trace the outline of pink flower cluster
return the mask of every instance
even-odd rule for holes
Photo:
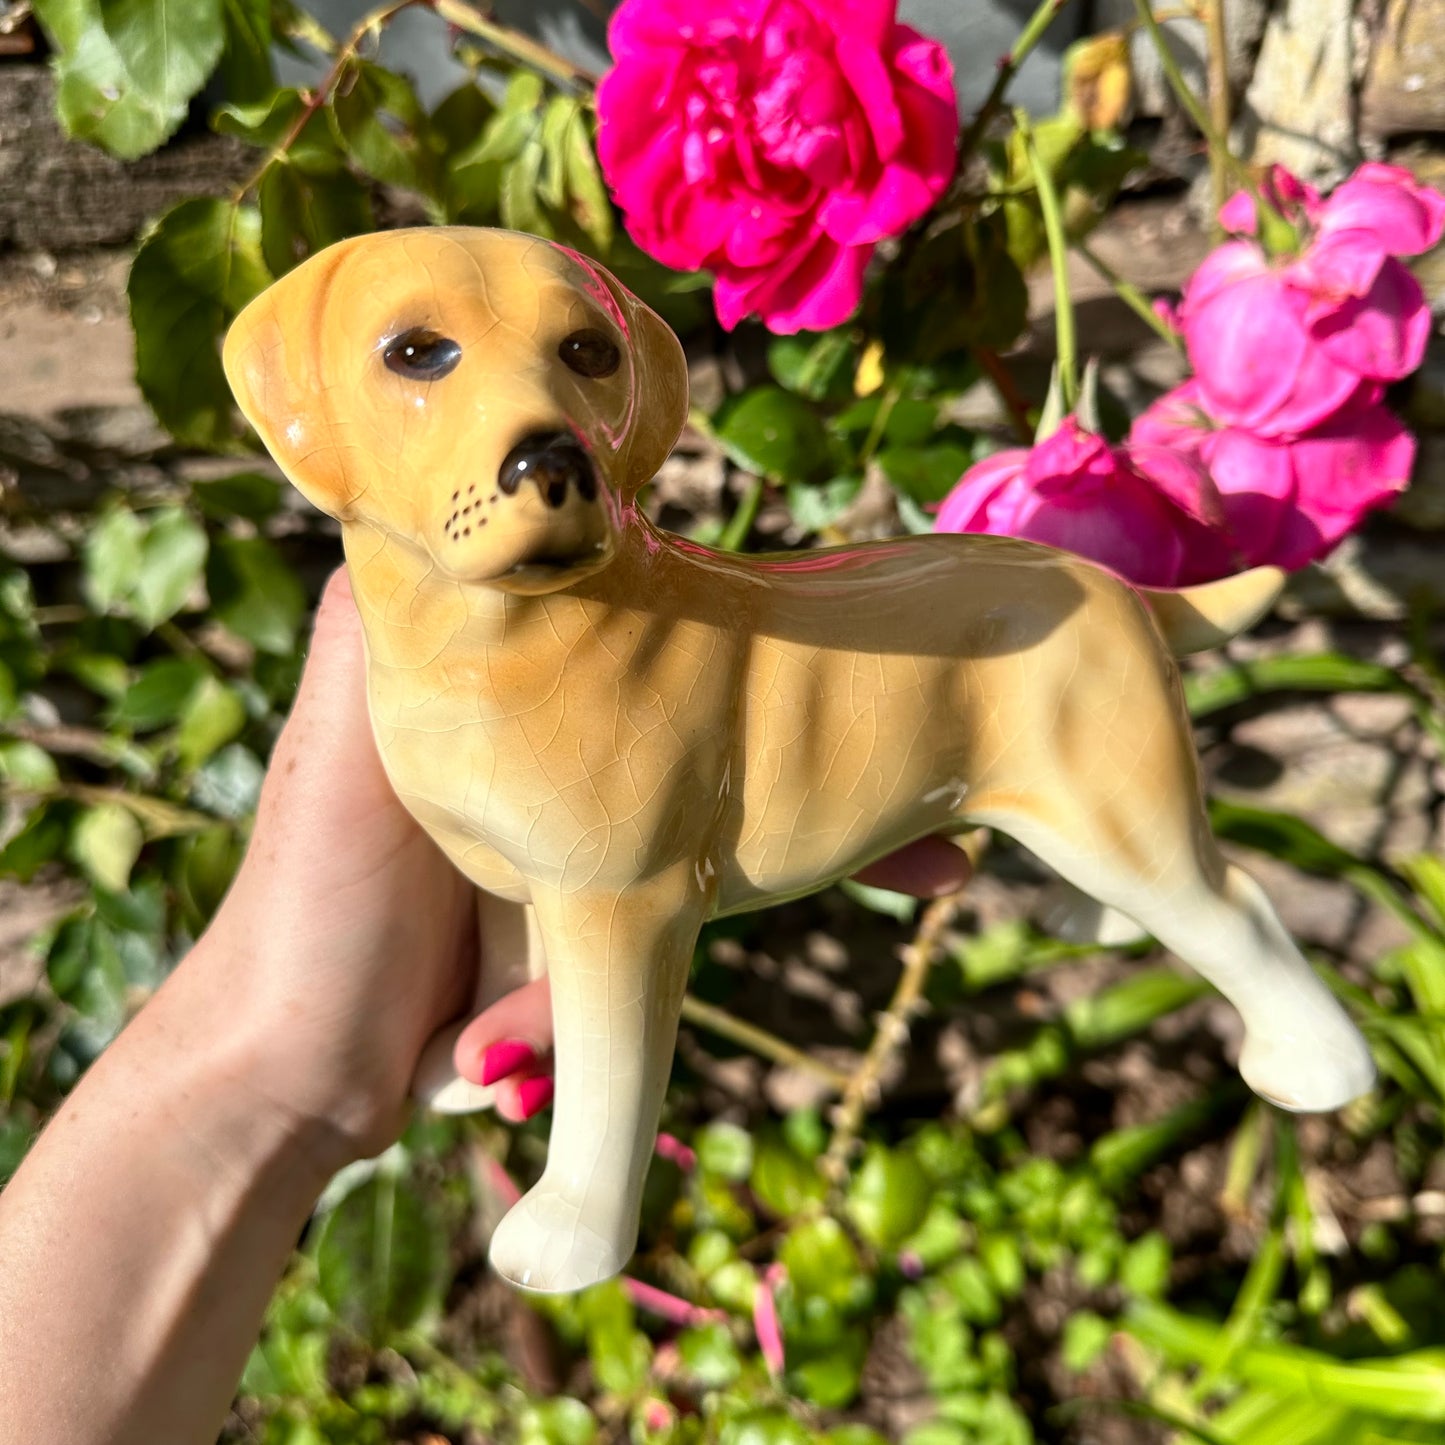
[[[951,63],[943,46],[895,20],[896,0],[624,0],[610,20],[609,44],[616,63],[597,88],[598,152],[603,172],[638,246],[671,268],[712,270],[718,319],[728,328],[755,313],[776,333],[827,328],[847,319],[859,306],[865,267],[878,241],[899,234],[932,207],[953,175],[958,124]]]
[[[1445,197],[1396,167],[1367,163],[1328,198],[1277,168],[1257,197],[1243,192],[1225,205],[1220,220],[1236,238],[1213,250],[1188,282],[1175,318],[1195,375],[1140,416],[1125,447],[1113,448],[1073,427],[1059,444],[991,457],[970,470],[939,511],[941,530],[1001,532],[1069,546],[1145,585],[1185,585],[1256,564],[1296,569],[1330,551],[1370,510],[1391,500],[1409,482],[1415,440],[1383,403],[1384,388],[1419,367],[1432,323],[1426,298],[1400,258],[1425,252],[1445,232]]]

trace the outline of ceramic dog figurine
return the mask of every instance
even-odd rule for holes
[[[484,947],[516,949],[529,933],[546,958],[556,1027],[556,1105],[546,1172],[495,1231],[491,1259],[505,1277],[535,1291],[577,1290],[619,1272],[635,1245],[640,1195],[663,1100],[690,961],[702,922],[808,893],[921,836],[988,824],[1018,839],[1085,894],[1130,916],[1218,987],[1240,1011],[1247,1030],[1239,1067],[1255,1091],[1293,1110],[1331,1110],[1370,1087],[1374,1067],[1360,1035],[1293,945],[1255,882],[1220,857],[1205,818],[1197,763],[1172,654],[1218,641],[1269,605],[1278,579],[1249,575],[1183,594],[1142,594],[1073,554],[993,536],[930,536],[771,557],[724,555],[655,529],[635,504],[684,425],[688,384],[680,345],[664,324],[601,269],[568,250],[521,234],[428,228],[343,241],[302,264],[244,310],[225,343],[225,367],[241,407],[289,478],[317,506],[338,519],[368,643],[371,709],[377,741],[398,795],[487,900]],[[451,1073],[443,1051],[423,1086],[440,1107],[473,1108],[485,1096]]]

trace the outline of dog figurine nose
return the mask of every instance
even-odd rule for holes
[[[498,483],[501,491],[508,496],[515,495],[524,481],[532,480],[548,504],[556,509],[567,501],[569,487],[574,486],[584,501],[596,500],[597,482],[590,458],[574,436],[565,432],[545,432],[526,437],[506,455],[499,470]]]

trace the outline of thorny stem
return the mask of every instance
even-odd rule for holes
[[[1226,25],[1225,0],[1206,0],[1208,35],[1208,86],[1211,118],[1216,144],[1211,145],[1210,159],[1215,217],[1229,198],[1230,176],[1230,160],[1227,148],[1232,116]]]
[[[782,1066],[804,1069],[828,1083],[835,1092],[843,1093],[852,1083],[848,1075],[796,1048],[768,1032],[737,1018],[714,1006],[697,999],[689,994],[684,999],[681,1016],[684,1021],[706,1030]]]
[[[284,137],[267,156],[264,163],[233,192],[232,201],[237,204],[258,184],[270,164],[291,150],[313,116],[329,102],[347,67],[357,56],[362,45],[404,11],[423,5],[456,29],[470,33],[502,53],[570,88],[592,88],[597,78],[530,37],[499,24],[463,0],[393,0],[363,16],[336,53],[332,64],[321,84],[306,93],[302,109]],[[319,32],[320,39],[326,39],[325,32]]]
[[[975,153],[987,132],[988,127],[1001,109],[1008,89],[1023,62],[1040,41],[1054,20],[1071,0],[1043,0],[1025,26],[1013,48],[998,60],[996,77],[988,95],[961,137],[958,152],[961,163],[966,161]]]
[[[1076,241],[1074,248],[1103,279],[1109,283],[1121,300],[1174,349],[1183,352],[1183,341],[1180,335],[1156,312],[1143,292],[1120,275],[1082,241]]]
[[[1015,110],[1016,124],[1027,154],[1037,190],[1039,203],[1048,244],[1055,296],[1055,324],[1059,372],[1065,411],[1072,414],[1078,403],[1079,387],[1075,320],[1067,273],[1068,243],[1058,196],[1052,177],[1036,146],[1030,119],[1023,110]]]
[[[363,16],[336,54],[332,64],[320,85],[304,93],[304,103],[295,120],[273,150],[269,152],[264,161],[232,194],[233,204],[239,204],[245,195],[259,184],[265,172],[273,162],[288,153],[312,118],[330,99],[346,68],[356,56],[365,39],[376,34],[397,15],[426,0],[395,0],[392,4],[385,5]]]
[[[956,916],[964,894],[961,889],[937,899],[927,905],[913,940],[904,951],[903,969],[889,1005],[881,1017],[862,1066],[850,1077],[834,1116],[833,1134],[821,1164],[824,1175],[836,1186],[843,1182],[865,1115],[876,1100],[881,1076],[898,1049],[907,1041],[910,1018],[918,1011],[928,973],[941,947],[942,936]]]
[[[524,34],[497,23],[479,9],[460,0],[423,0],[446,22],[476,37],[505,54],[567,86],[590,89],[596,86],[598,77]]]

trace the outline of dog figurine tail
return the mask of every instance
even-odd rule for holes
[[[1212,583],[1176,590],[1139,589],[1174,657],[1182,657],[1219,646],[1255,624],[1270,611],[1283,589],[1286,578],[1282,569],[1262,566]]]

